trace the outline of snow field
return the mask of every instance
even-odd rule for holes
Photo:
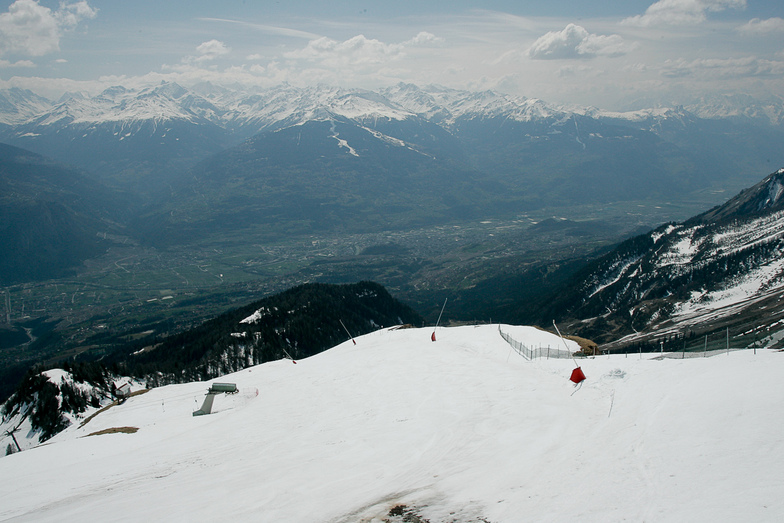
[[[497,325],[438,329],[435,344],[428,329],[381,330],[304,360],[269,362],[213,381],[238,383],[240,395],[216,397],[213,415],[194,417],[190,414],[201,405],[208,382],[155,388],[97,416],[84,427],[73,426],[43,446],[0,459],[0,521],[79,521],[114,520],[339,522],[382,521],[392,507],[403,503],[431,521],[625,521],[784,521],[784,506],[779,492],[784,481],[783,393],[778,381],[783,354],[769,351],[739,352],[707,359],[653,361],[630,355],[578,360],[588,378],[577,392],[568,378],[574,365],[570,360],[523,360],[499,337]],[[559,338],[533,329],[504,325],[503,330],[527,345],[561,346]],[[138,433],[81,437],[99,430],[124,426],[139,427]]]

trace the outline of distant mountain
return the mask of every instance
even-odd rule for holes
[[[545,206],[638,200],[677,201],[716,185],[727,184],[735,162],[723,157],[707,161],[712,146],[693,149],[679,146],[684,134],[701,129],[702,120],[682,112],[650,112],[643,115],[598,114],[490,92],[475,93],[402,84],[379,92],[325,88],[297,89],[285,86],[240,99],[229,90],[201,88],[206,100],[224,110],[221,124],[239,134],[258,131],[251,139],[203,161],[171,185],[173,192],[164,207],[152,210],[141,223],[155,241],[186,242],[206,234],[251,229],[268,237],[331,230],[363,232],[437,224],[483,216],[505,216]],[[757,149],[770,150],[775,145],[759,140]]]
[[[218,154],[194,168],[179,190],[164,207],[149,214],[142,222],[149,238],[159,242],[186,242],[205,236],[252,229],[257,237],[278,239],[295,235],[340,231],[351,233],[416,227],[481,216],[493,200],[498,200],[502,194],[489,186],[482,174],[470,168],[457,140],[439,127],[417,119],[406,120],[380,119],[365,124],[344,117],[327,115],[322,119],[259,134],[241,145]]]
[[[107,181],[145,193],[170,193],[170,185],[185,171],[206,158],[255,135],[332,118],[360,125],[412,143],[411,139],[377,127],[380,122],[415,122],[430,129],[436,126],[456,139],[466,158],[470,158],[470,168],[487,174],[494,184],[499,177],[520,188],[535,188],[533,200],[571,198],[587,189],[607,199],[634,197],[664,185],[671,189],[667,196],[698,190],[706,180],[723,182],[741,172],[768,170],[767,161],[779,162],[784,104],[779,98],[766,101],[732,99],[698,101],[688,107],[615,113],[589,108],[551,104],[541,100],[495,93],[462,91],[433,86],[423,87],[401,84],[377,91],[322,86],[301,88],[285,85],[253,91],[233,89],[202,83],[188,89],[172,82],[137,90],[113,86],[93,98],[74,93],[53,104],[28,92],[11,90],[0,93],[0,140],[94,172]],[[735,182],[739,188],[748,181]]]
[[[46,111],[51,107],[51,101],[37,95],[31,91],[17,88],[0,90],[0,124],[11,125],[21,124],[28,121],[37,115]]]
[[[733,95],[716,95],[695,100],[685,106],[688,111],[703,119],[728,119],[743,123],[748,122],[765,126],[769,125],[780,126],[784,124],[784,96],[771,96],[764,100],[756,99],[748,95],[735,94]]]
[[[685,222],[664,225],[649,233],[627,240],[580,271],[564,288],[548,309],[549,314],[580,319],[579,328],[583,334],[609,341],[628,334],[625,342],[655,338],[670,340],[700,332],[713,332],[724,329],[731,334],[765,338],[767,329],[784,318],[784,309],[778,304],[784,282],[784,168],[721,205]]]
[[[479,219],[510,219],[539,208],[645,201],[655,204],[694,205],[695,199],[750,185],[748,173],[770,171],[769,165],[781,162],[782,127],[735,119],[703,119],[683,107],[620,113],[560,105],[488,91],[474,92],[401,84],[377,91],[324,87],[298,88],[286,85],[252,91],[200,84],[189,89],[171,82],[143,89],[113,87],[92,98],[73,92],[52,105],[23,91],[6,92],[6,99],[18,101],[19,109],[0,129],[0,140],[41,153],[93,173],[107,185],[121,188],[145,203],[145,210],[127,222],[129,234],[160,246],[189,244],[213,236],[223,240],[260,241],[323,233],[363,233],[437,226]],[[58,210],[37,209],[53,223],[63,221]]]
[[[22,149],[0,144],[0,242],[3,246],[3,255],[0,259],[0,284],[6,285],[17,282],[58,277],[67,274],[83,261],[100,253],[107,248],[106,234],[114,235],[122,232],[121,223],[129,218],[132,199],[106,188],[95,180],[46,158]]]
[[[205,100],[174,84],[164,84],[155,88],[131,91],[121,87],[113,87],[92,98],[76,95],[66,97],[46,111],[6,129],[0,136],[4,142],[37,152],[97,174],[102,180],[117,186],[129,188],[148,197],[166,188],[168,180],[162,176],[166,173],[183,171],[199,160],[223,149],[230,141],[225,131],[212,121],[220,111]]]

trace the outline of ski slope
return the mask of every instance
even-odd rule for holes
[[[574,365],[571,360],[524,360],[499,337],[497,325],[438,328],[436,343],[430,341],[431,329],[381,330],[294,364],[287,360],[268,363],[214,381],[237,383],[240,394],[216,397],[213,415],[193,417],[209,384],[195,383],[157,388],[99,414],[82,427],[74,425],[42,446],[0,459],[0,521],[216,521],[338,522],[404,521],[389,512],[399,505],[430,522],[602,521],[784,521],[784,421],[784,389],[779,384],[784,354],[765,350],[737,352],[706,359],[652,360],[649,355],[578,360],[588,379],[578,391],[568,379]],[[514,338],[531,345],[560,345],[560,339],[530,328],[503,326]],[[85,436],[112,427],[135,427],[138,432]]]

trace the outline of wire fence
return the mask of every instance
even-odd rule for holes
[[[650,355],[655,359],[677,359],[706,358],[739,351],[755,351],[767,347],[765,340],[761,341],[748,336],[738,335],[730,336],[729,329],[700,336],[691,336],[687,338],[683,336],[671,335],[655,340],[642,342],[619,349],[611,349],[608,353],[619,354],[632,354],[637,353]],[[779,336],[777,333],[767,339],[767,343],[777,343],[784,335]]]
[[[526,359],[531,360],[538,358],[555,359],[571,359],[574,355],[566,350],[555,348],[549,346],[545,347],[530,347],[514,339],[506,333],[502,331],[499,324],[499,332],[502,338],[517,352]]]
[[[702,350],[691,350],[689,351],[685,350],[678,352],[669,352],[661,354],[658,358],[674,359],[705,358],[725,354],[732,352],[747,350],[754,350],[756,354],[756,348],[731,348],[727,349]]]

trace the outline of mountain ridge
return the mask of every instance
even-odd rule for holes
[[[659,167],[676,174],[675,179],[683,178],[683,171],[697,171],[722,183],[753,166],[763,168],[760,157],[776,159],[776,145],[784,136],[775,108],[767,111],[773,119],[767,127],[759,126],[758,117],[706,120],[684,107],[649,109],[623,113],[546,102],[538,99],[486,91],[460,91],[437,86],[397,85],[374,91],[323,86],[300,88],[285,84],[264,89],[240,90],[201,84],[188,88],[175,83],[162,83],[156,86],[133,89],[119,86],[108,88],[93,97],[67,96],[22,122],[20,115],[31,112],[0,104],[1,140],[98,174],[106,182],[165,197],[172,182],[203,160],[254,136],[312,122],[346,119],[358,125],[378,130],[378,122],[414,123],[457,137],[467,151],[493,135],[505,141],[493,150],[476,155],[473,167],[481,169],[487,159],[504,168],[506,176],[515,176],[503,154],[512,144],[508,135],[494,133],[506,122],[516,129],[515,140],[549,142],[565,147],[570,139],[578,149],[555,153],[560,158],[597,145],[608,148],[617,146],[625,128],[655,136],[679,150],[671,165]],[[28,91],[26,103],[15,90],[19,105],[40,108],[41,98]],[[533,161],[529,152],[513,161],[519,166]],[[611,166],[615,170],[634,171],[625,164]],[[533,158],[537,175],[547,175]],[[391,134],[393,138],[411,142],[410,137]],[[568,136],[569,140],[558,139],[559,133]],[[602,153],[602,162],[612,158]],[[728,111],[722,118],[736,114]],[[690,135],[700,133],[701,140]]]
[[[586,266],[570,283],[548,311],[552,313],[560,308],[562,316],[579,317],[585,335],[604,333],[599,340],[609,342],[625,336],[607,347],[649,342],[653,339],[682,340],[686,332],[713,332],[723,329],[737,337],[756,340],[775,335],[777,322],[784,313],[776,303],[784,287],[784,207],[781,196],[784,191],[784,169],[779,169],[754,186],[729,199],[726,203],[683,222],[665,224],[648,233],[626,240],[615,249]]]

